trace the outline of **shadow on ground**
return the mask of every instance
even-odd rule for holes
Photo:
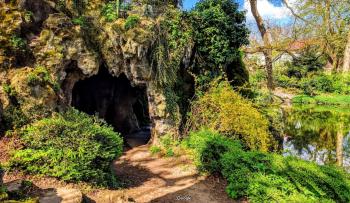
[[[198,175],[193,165],[187,157],[183,156],[172,158],[163,158],[151,155],[147,146],[140,146],[124,153],[122,157],[115,162],[114,166],[117,176],[125,185],[124,194],[137,202],[199,202],[197,203],[206,202],[221,203],[232,202],[234,200],[229,199],[225,191],[226,182],[219,178],[209,177],[205,177]]]

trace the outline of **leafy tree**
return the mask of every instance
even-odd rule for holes
[[[201,0],[190,13],[191,20],[194,31],[195,51],[195,67],[193,71],[197,74],[202,74],[206,75],[210,78],[213,78],[219,75],[224,71],[226,72],[232,70],[232,63],[241,60],[241,54],[239,48],[243,45],[248,44],[248,31],[245,24],[245,13],[238,10],[238,4],[231,0]]]
[[[347,36],[349,31],[348,20],[350,13],[350,2],[346,0],[321,0],[316,2],[313,0],[297,0],[293,5],[289,4],[288,0],[283,0],[284,4],[289,8],[297,20],[295,34],[299,38],[304,38],[313,39],[313,43],[321,48],[318,50],[327,56],[328,63],[332,66],[333,71],[341,71],[341,66],[345,51],[345,47],[347,43]]]

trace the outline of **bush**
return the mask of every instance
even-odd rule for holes
[[[115,186],[115,178],[112,172],[111,166],[111,162],[122,153],[122,138],[110,127],[102,121],[94,117],[92,117],[73,109],[71,109],[66,112],[61,114],[56,114],[51,118],[40,120],[20,130],[19,135],[25,147],[13,153],[9,163],[10,167],[14,169],[22,169],[30,173],[47,175],[69,181],[85,181],[104,186]]]
[[[3,121],[5,130],[13,130],[18,129],[22,127],[30,122],[30,120],[23,112],[18,106],[10,105],[4,109],[3,114]]]
[[[126,20],[124,27],[127,30],[131,29],[135,27],[136,27],[137,23],[138,25],[140,21],[140,17],[135,15],[130,15],[132,16],[128,16],[128,18]]]
[[[315,163],[310,162],[291,157],[284,157],[280,155],[260,153],[261,152],[247,152],[241,151],[233,153],[227,152],[221,160],[222,169],[222,173],[228,180],[227,192],[233,198],[248,196],[251,202],[286,202],[294,200],[294,202],[303,202],[302,200],[308,199],[311,202],[332,202],[332,200],[339,202],[350,202],[350,188],[349,175],[341,169],[333,166],[320,166]]]
[[[192,133],[184,142],[184,145],[191,150],[194,158],[200,170],[211,172],[219,172],[227,179],[228,183],[226,190],[230,197],[237,199],[238,198],[248,197],[249,202],[350,202],[350,176],[341,168],[334,166],[320,166],[315,163],[306,161],[292,157],[284,157],[281,155],[255,151],[244,151],[238,142],[214,132],[204,130]]]
[[[203,129],[196,132],[191,132],[188,138],[183,141],[183,145],[187,148],[192,150],[193,155],[194,159],[196,165],[200,171],[213,172],[220,172],[221,168],[220,162],[221,156],[225,153],[229,151],[234,151],[237,149],[241,149],[241,146],[239,142],[226,138],[222,136],[218,133],[207,129]]]
[[[294,77],[289,77],[285,75],[278,75],[276,78],[276,82],[278,86],[285,88],[299,88],[299,79]]]
[[[150,151],[152,155],[157,154],[161,152],[161,148],[158,146],[151,146],[150,149]]]
[[[109,2],[103,6],[101,14],[106,18],[106,20],[110,22],[115,20],[118,19],[117,13],[117,9],[116,5],[117,6],[115,2]]]
[[[192,103],[192,107],[190,116],[188,120],[188,128],[193,131],[195,131],[205,127],[211,130],[216,131],[226,136],[233,138],[242,140],[242,142],[247,148],[267,151],[269,147],[273,145],[273,142],[270,134],[268,130],[269,126],[269,122],[258,110],[254,108],[252,103],[245,99],[235,92],[227,81],[221,82],[219,83],[216,81],[211,84],[209,90],[202,96]]]

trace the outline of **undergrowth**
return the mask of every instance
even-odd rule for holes
[[[21,169],[27,172],[35,174],[41,174],[58,178],[68,181],[83,181],[92,183],[97,185],[114,187],[117,183],[111,168],[112,161],[122,153],[122,139],[118,133],[114,132],[112,127],[108,126],[105,122],[73,109],[71,109],[66,112],[60,114],[56,114],[49,118],[38,121],[21,129],[18,133],[23,144],[23,148],[13,151],[12,156],[9,162],[9,167],[13,169]]]
[[[217,82],[219,81],[215,81],[210,84],[209,90],[202,95],[198,95],[198,99],[192,103],[192,108],[189,117],[187,125],[190,130],[195,131],[203,127],[216,131],[228,137],[242,140],[242,143],[249,149],[266,151],[274,145],[271,134],[269,132],[269,121],[254,107],[252,103],[235,92],[227,81]]]
[[[215,132],[208,130],[202,130],[200,131],[191,133],[188,138],[183,141],[184,145],[192,152],[195,162],[200,170],[211,173],[216,172],[220,173],[229,182],[226,190],[230,197],[236,199],[247,197],[250,202],[350,202],[350,176],[341,168],[334,166],[320,166],[315,163],[306,161],[293,157],[284,157],[281,155],[256,151],[244,151],[239,142],[223,136]]]

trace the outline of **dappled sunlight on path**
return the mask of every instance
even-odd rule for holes
[[[193,165],[185,156],[170,158],[161,158],[156,156],[152,156],[149,151],[147,146],[141,146],[128,151],[119,159],[114,164],[117,175],[121,181],[126,183],[125,195],[131,197],[137,202],[218,202],[222,203],[229,202],[233,202],[227,196],[224,190],[224,184],[213,178],[208,178],[198,175]]]

